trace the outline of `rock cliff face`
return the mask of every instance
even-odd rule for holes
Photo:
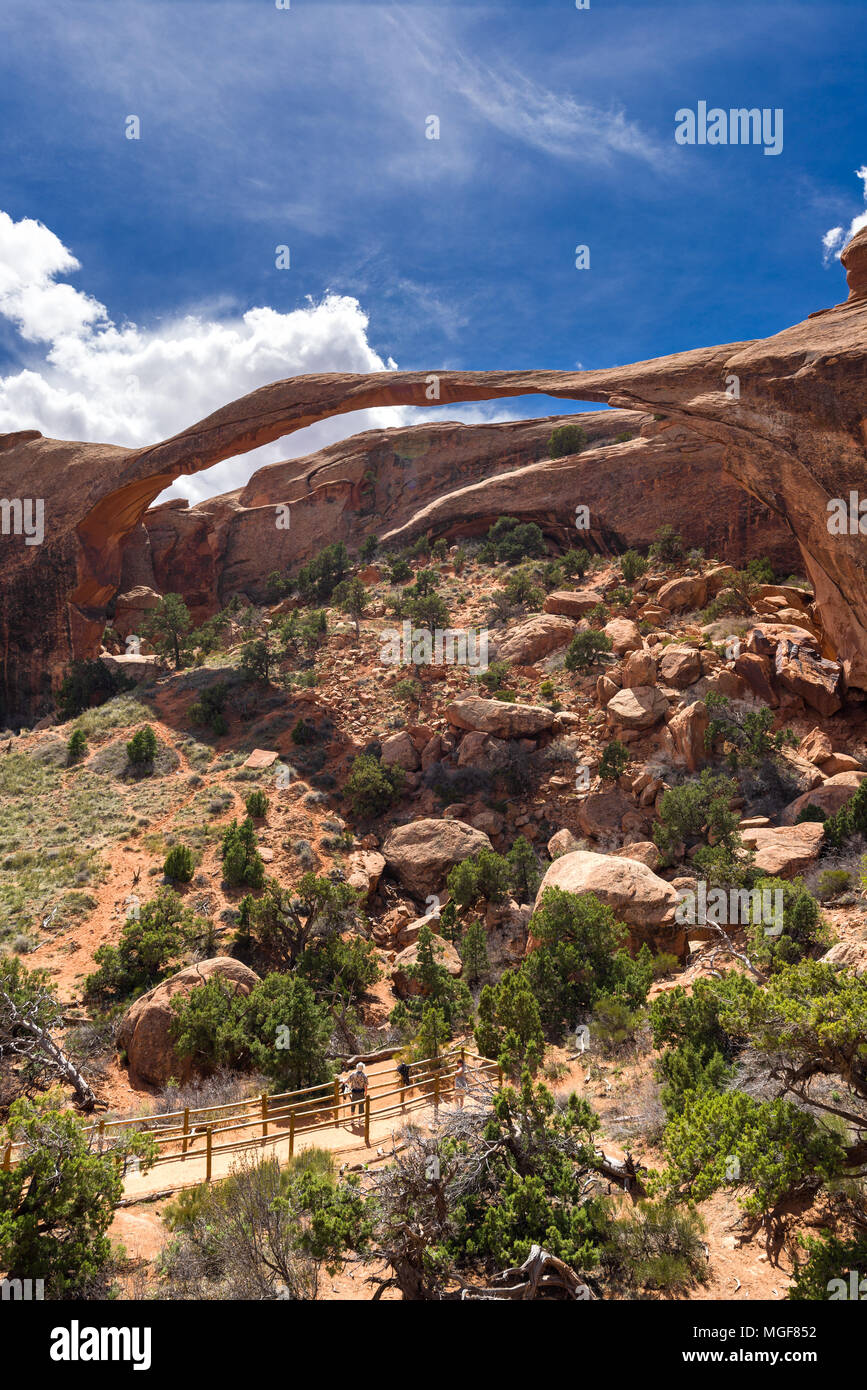
[[[266,596],[265,581],[270,570],[301,565],[328,541],[341,539],[354,548],[369,534],[401,544],[426,531],[452,538],[482,533],[504,512],[535,522],[558,544],[584,544],[601,552],[648,544],[663,519],[672,522],[688,542],[713,553],[749,557],[766,553],[781,564],[798,564],[797,546],[784,522],[730,481],[720,481],[721,451],[701,445],[676,426],[661,434],[650,415],[617,410],[489,425],[432,422],[404,429],[369,431],[307,457],[259,469],[243,490],[190,507],[171,501],[151,509],[124,550],[122,591],[143,583],[159,591],[183,593],[197,621],[239,591],[259,600]],[[567,420],[582,424],[591,445],[579,455],[554,461],[547,457],[551,429]],[[574,510],[580,502],[590,508],[590,532],[578,537]],[[277,504],[290,506],[290,528],[276,528]]]
[[[784,530],[798,543],[814,587],[830,654],[842,660],[850,686],[867,687],[867,546],[855,520],[855,534],[833,534],[827,527],[829,499],[867,494],[867,232],[864,228],[843,254],[850,292],[848,301],[765,340],[703,349],[597,372],[442,372],[437,401],[430,400],[430,373],[307,376],[273,383],[223,408],[173,438],[143,449],[48,440],[33,430],[0,437],[0,497],[45,500],[45,541],[29,547],[21,535],[0,534],[0,719],[31,719],[47,705],[51,686],[70,657],[95,654],[110,604],[122,587],[141,583],[184,590],[198,613],[280,564],[273,510],[276,500],[292,507],[285,544],[290,563],[342,534],[358,539],[372,530],[395,539],[428,528],[454,535],[506,510],[538,520],[555,536],[574,538],[574,508],[589,505],[596,545],[647,540],[659,524],[689,513],[685,536],[732,559],[781,547]],[[608,439],[627,430],[638,437],[563,461],[538,457],[551,421],[501,426],[438,425],[363,435],[311,457],[257,472],[244,490],[190,509],[171,503],[146,513],[158,495],[178,476],[197,472],[324,418],[380,405],[441,405],[530,394],[607,403],[630,416],[586,416],[586,432]],[[722,470],[755,501],[735,503],[721,480]]]

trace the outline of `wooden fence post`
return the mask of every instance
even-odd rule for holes
[[[104,1141],[105,1121],[104,1119],[100,1119],[98,1127],[98,1149],[99,1153],[103,1152]]]
[[[497,1067],[498,1083],[498,1087],[501,1088],[503,1081],[503,1073],[502,1068],[499,1064]]]
[[[296,1118],[294,1106],[290,1108],[290,1121],[289,1144],[289,1158],[293,1157],[294,1153],[295,1127],[295,1122]]]
[[[262,1137],[263,1143],[268,1134],[268,1099],[267,1094],[262,1093],[261,1098]]]
[[[212,1175],[212,1125],[206,1126],[206,1182],[210,1184]]]
[[[365,1146],[370,1146],[370,1122],[371,1114],[370,1097],[368,1093],[365,1098],[364,1123]]]
[[[434,1076],[434,1105],[435,1113],[438,1109],[440,1104],[440,1076],[438,1072]]]
[[[5,1147],[4,1151],[2,1167],[3,1171],[10,1171],[12,1167],[12,1143],[8,1142]]]
[[[185,1157],[188,1149],[188,1137],[190,1133],[189,1112],[189,1107],[184,1107],[183,1132],[184,1136],[182,1144],[182,1153]]]
[[[339,1078],[335,1076],[333,1085],[334,1091],[334,1120],[335,1126],[339,1124],[340,1085]]]

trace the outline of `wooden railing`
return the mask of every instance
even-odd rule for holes
[[[148,1133],[160,1151],[149,1166],[200,1156],[204,1152],[207,1182],[211,1181],[213,1156],[266,1143],[271,1125],[276,1127],[271,1139],[288,1138],[290,1158],[294,1154],[297,1131],[305,1135],[356,1122],[363,1123],[365,1145],[369,1147],[371,1122],[433,1104],[435,1110],[448,1094],[457,1095],[453,1082],[461,1062],[467,1063],[468,1083],[484,1079],[499,1085],[503,1079],[496,1063],[464,1048],[410,1064],[410,1083],[394,1085],[388,1077],[370,1076],[364,1101],[354,1101],[342,1092],[339,1078],[300,1090],[272,1095],[265,1093],[244,1101],[175,1111],[162,1114],[101,1121],[85,1130],[100,1151],[106,1140],[126,1130]],[[4,1147],[0,1167],[7,1171],[17,1163],[22,1144],[9,1142]],[[255,1130],[262,1131],[226,1144],[214,1144],[214,1136]]]

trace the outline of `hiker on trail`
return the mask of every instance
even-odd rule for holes
[[[363,1063],[359,1062],[356,1068],[350,1075],[349,1080],[352,1116],[355,1116],[357,1105],[359,1115],[363,1113],[364,1103],[368,1087],[368,1080]]]
[[[406,1062],[402,1062],[397,1065],[397,1071],[400,1078],[401,1085],[405,1088],[411,1086],[411,1076],[410,1067]]]
[[[466,1068],[465,1060],[461,1058],[454,1078],[455,1094],[455,1098],[459,1106],[463,1108],[465,1098],[468,1088],[468,1076]]]

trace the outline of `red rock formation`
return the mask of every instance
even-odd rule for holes
[[[864,228],[844,252],[850,299],[766,340],[708,348],[597,372],[442,372],[437,403],[429,399],[430,373],[304,376],[264,386],[161,444],[139,449],[48,440],[32,430],[0,437],[0,497],[45,499],[46,540],[41,546],[25,546],[24,536],[0,536],[0,582],[4,596],[0,627],[0,715],[30,717],[48,702],[51,684],[69,657],[95,654],[109,603],[123,582],[123,548],[158,495],[178,476],[196,472],[324,418],[374,406],[443,404],[540,393],[664,416],[644,423],[638,439],[605,450],[609,476],[598,480],[599,459],[543,461],[497,471],[443,495],[441,487],[422,508],[397,510],[389,534],[398,537],[424,525],[457,528],[456,509],[502,511],[546,511],[550,526],[568,530],[578,487],[598,486],[597,527],[627,534],[629,487],[613,516],[605,505],[619,468],[632,470],[632,507],[646,516],[660,503],[655,521],[670,520],[670,505],[706,462],[725,471],[790,529],[801,547],[827,640],[823,655],[842,659],[849,684],[867,688],[867,573],[864,535],[832,535],[827,528],[827,501],[867,487],[867,233]],[[211,599],[210,563],[232,564],[232,513],[259,497],[257,475],[243,493],[202,505],[191,518],[202,596]],[[298,463],[284,466],[307,498],[297,520],[323,543],[334,538],[334,507],[364,504],[363,480],[298,472]],[[153,567],[171,573],[170,552],[178,543],[181,509],[169,507],[172,523],[150,536]],[[673,485],[665,497],[635,496],[635,478],[667,468]],[[706,486],[692,509],[709,535],[722,509]],[[491,427],[458,427],[472,439]],[[569,476],[552,508],[552,488]],[[220,551],[222,529],[229,529],[229,549]],[[567,516],[558,513],[568,493]]]

